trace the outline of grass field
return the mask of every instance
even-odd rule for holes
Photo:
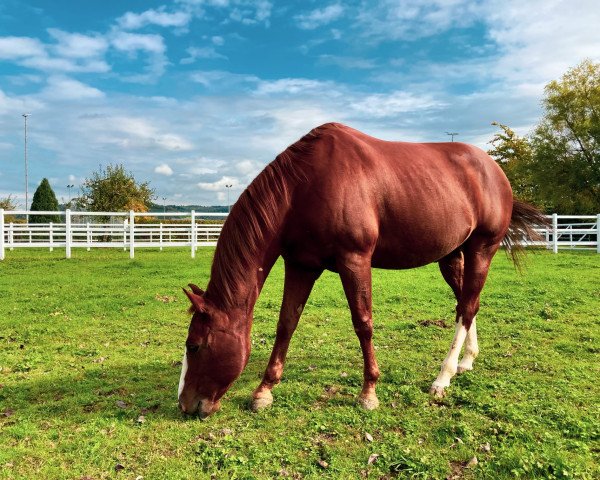
[[[182,418],[175,404],[181,357],[189,319],[181,287],[191,281],[206,286],[213,249],[202,249],[194,261],[186,248],[162,251],[138,250],[132,262],[124,251],[75,251],[73,260],[63,260],[64,251],[12,251],[0,265],[0,478],[80,479],[299,478],[491,478],[600,478],[600,254],[567,252],[530,254],[526,273],[520,276],[502,253],[497,255],[483,293],[478,323],[481,353],[473,370],[455,379],[445,400],[432,401],[427,393],[453,336],[453,296],[434,265],[411,271],[374,271],[375,342],[382,375],[377,388],[381,407],[372,413],[361,410],[355,403],[362,379],[362,360],[338,277],[328,272],[317,283],[291,345],[283,381],[274,391],[275,404],[268,410],[253,414],[248,407],[252,389],[257,385],[271,350],[282,289],[283,267],[277,263],[257,304],[252,335],[253,351],[247,370],[224,398],[222,411],[206,420]],[[465,467],[474,456],[479,464]]]

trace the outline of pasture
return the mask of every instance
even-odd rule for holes
[[[517,273],[502,252],[495,257],[482,298],[477,322],[481,352],[472,371],[455,378],[445,399],[434,402],[427,393],[452,339],[454,298],[435,264],[411,271],[374,271],[373,288],[376,351],[382,375],[377,387],[381,408],[368,413],[355,403],[362,381],[362,358],[339,279],[327,271],[316,284],[290,348],[282,383],[274,389],[274,407],[254,414],[248,408],[252,390],[258,385],[273,343],[283,283],[282,263],[276,263],[256,307],[250,363],[242,376],[224,398],[222,411],[207,419],[183,418],[175,404],[181,357],[189,319],[181,287],[191,282],[206,286],[213,249],[204,248],[191,260],[188,249],[139,250],[132,261],[124,251],[74,251],[72,260],[63,260],[64,251],[20,250],[9,252],[0,267],[0,478],[90,479],[287,478],[512,478],[600,478],[600,255],[582,252],[530,253],[524,275]]]

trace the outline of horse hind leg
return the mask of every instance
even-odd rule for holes
[[[472,369],[473,362],[479,351],[477,341],[475,320],[479,307],[480,294],[485,282],[491,261],[500,244],[488,244],[483,239],[472,238],[464,250],[464,262],[459,261],[457,255],[440,262],[440,268],[444,277],[453,289],[458,300],[456,316],[456,327],[455,334],[448,353],[442,365],[438,376],[431,386],[430,393],[439,398],[443,397],[452,377],[456,374]],[[458,358],[466,339],[465,355],[459,365]],[[462,276],[458,273],[462,262],[464,264]],[[463,282],[458,281],[461,277]]]
[[[361,406],[367,410],[374,410],[380,405],[375,390],[376,383],[379,378],[380,374],[376,359],[372,339],[373,335],[371,265],[370,255],[358,254],[348,254],[337,263],[338,270],[351,312],[352,320],[355,332],[359,340],[363,356],[364,367],[363,372],[363,386],[358,399]]]
[[[459,301],[462,289],[464,274],[464,257],[462,249],[460,248],[438,261],[441,274],[453,291],[457,302]],[[476,317],[474,317],[471,326],[467,332],[464,348],[464,355],[457,368],[457,375],[473,369],[473,363],[479,352],[476,327]]]

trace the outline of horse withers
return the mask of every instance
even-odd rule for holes
[[[492,258],[503,242],[515,255],[520,237],[531,234],[533,225],[545,223],[544,217],[534,208],[513,198],[511,187],[500,167],[481,149],[461,143],[414,143],[382,141],[343,125],[331,123],[319,126],[281,153],[254,180],[235,203],[219,237],[206,292],[194,285],[185,292],[191,302],[191,318],[178,393],[181,411],[208,415],[218,410],[220,399],[245,368],[250,354],[253,309],[265,280],[278,256],[283,256],[285,267],[284,291],[274,347],[261,383],[253,393],[253,409],[259,409],[272,404],[272,389],[281,379],[288,346],[315,281],[325,269],[339,273],[364,358],[364,383],[358,400],[366,410],[378,407],[375,385],[380,376],[372,340],[373,330],[370,268],[407,269],[438,262],[442,275],[456,296],[456,328],[451,347],[431,388],[431,394],[442,397],[454,374],[471,369],[478,352],[476,321],[480,296]],[[464,343],[464,356],[458,359]]]

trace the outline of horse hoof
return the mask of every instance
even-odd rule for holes
[[[251,407],[252,411],[257,412],[268,407],[272,405],[273,401],[272,393],[266,392],[261,394],[261,396],[253,399]]]
[[[379,401],[377,397],[374,395],[366,397],[360,396],[359,395],[358,403],[366,410],[373,410],[377,409],[379,405]]]
[[[473,366],[467,365],[458,365],[457,370],[457,374],[461,374],[467,371],[469,371],[473,370]]]
[[[430,395],[437,399],[441,399],[445,397],[446,393],[445,387],[437,385],[433,384],[435,385],[432,385],[429,391]]]

